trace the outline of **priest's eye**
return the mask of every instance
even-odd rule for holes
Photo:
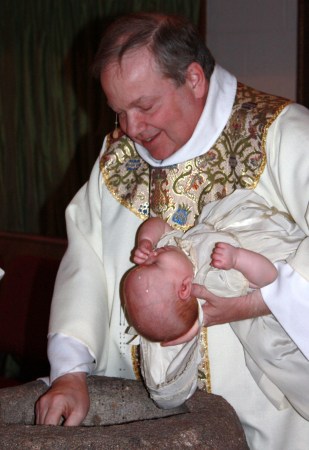
[[[146,112],[151,110],[152,108],[152,106],[148,106],[146,107],[142,107],[141,109]]]

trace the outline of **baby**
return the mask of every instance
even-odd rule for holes
[[[140,335],[151,341],[162,342],[172,341],[186,334],[196,322],[198,314],[198,300],[191,295],[191,288],[197,269],[189,253],[185,252],[181,243],[185,242],[187,233],[175,240],[177,245],[167,245],[161,246],[163,237],[174,231],[166,222],[159,218],[151,218],[142,224],[137,235],[137,246],[133,254],[133,261],[138,265],[126,275],[124,283],[124,299],[126,312],[130,323]],[[265,257],[255,252],[232,245],[227,242],[218,242],[214,246],[211,256],[210,264],[213,268],[227,270],[234,269],[240,272],[248,280],[250,288],[260,288],[274,281],[277,276],[277,271],[274,265]]]
[[[124,284],[125,304],[129,321],[141,336],[140,343],[144,359],[148,357],[148,340],[164,343],[184,335],[191,326],[196,336],[186,343],[193,350],[204,350],[201,341],[203,315],[201,300],[192,298],[191,291],[192,282],[205,286],[207,290],[220,297],[236,297],[246,294],[250,288],[255,288],[271,282],[278,276],[274,265],[281,260],[292,264],[295,253],[305,235],[290,216],[270,207],[258,194],[249,190],[237,190],[226,198],[205,205],[196,224],[189,231],[173,230],[158,218],[151,219],[142,225],[137,236],[137,247],[133,254],[133,259],[137,266],[127,274]],[[229,325],[243,346],[246,365],[257,385],[278,409],[285,409],[289,402],[302,415],[308,419],[309,390],[308,385],[309,362],[287,335],[274,316],[269,315],[233,322]],[[211,327],[214,332],[219,332],[220,326]],[[228,307],[229,298],[225,298]]]

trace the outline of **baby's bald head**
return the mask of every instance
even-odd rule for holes
[[[196,299],[191,297],[185,300],[178,297],[177,287],[173,283],[168,280],[168,273],[165,281],[159,283],[153,278],[150,266],[137,266],[128,273],[125,278],[123,288],[125,308],[129,322],[136,330],[139,334],[149,340],[157,342],[165,342],[176,339],[186,333],[193,325],[197,317],[198,311],[198,307]]]

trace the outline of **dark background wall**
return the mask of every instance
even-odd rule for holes
[[[297,98],[298,102],[304,105],[309,108],[309,2],[306,0],[298,0],[298,62],[297,85]]]
[[[65,207],[79,188],[87,179],[100,150],[104,136],[113,126],[114,118],[106,106],[98,82],[92,79],[89,69],[102,32],[108,23],[118,14],[134,11],[166,11],[186,15],[205,32],[205,2],[194,0],[42,0],[0,0],[0,215],[0,230],[65,237],[64,213]]]

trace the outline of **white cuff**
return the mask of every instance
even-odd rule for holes
[[[57,378],[67,373],[82,372],[89,374],[93,372],[95,365],[95,359],[86,346],[75,338],[60,333],[48,335],[48,348],[47,352],[51,368],[50,377],[50,385]]]
[[[261,289],[262,296],[265,302],[278,321],[306,357],[309,358],[309,329],[308,325],[309,319],[309,282],[295,271],[289,264],[280,262],[275,264],[278,270],[278,277],[275,282]]]

